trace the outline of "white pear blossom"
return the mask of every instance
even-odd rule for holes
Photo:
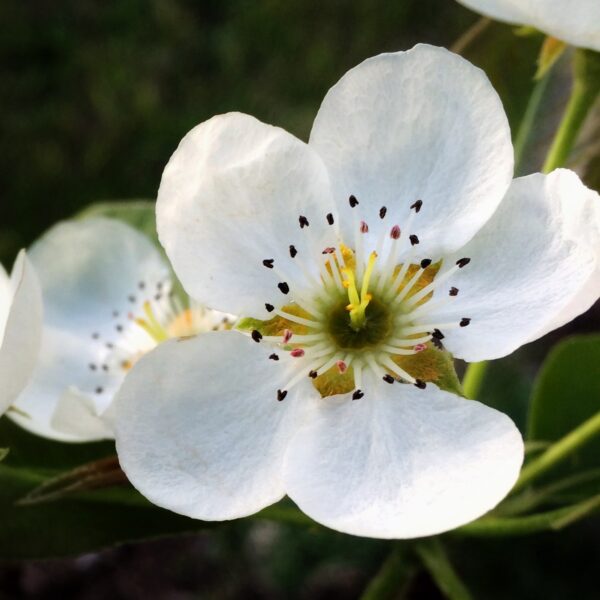
[[[20,251],[10,276],[6,272],[0,264],[0,414],[4,413],[13,403],[26,386],[35,367],[40,347],[43,314],[42,297],[37,276],[25,252]]]
[[[600,51],[600,2],[596,0],[457,0],[462,4],[482,14],[503,22],[531,26],[574,46]]]
[[[183,337],[223,327],[231,321],[229,316],[205,309],[194,302],[183,304],[173,292],[174,280],[165,259],[147,237],[120,221],[102,218],[63,222],[53,227],[30,248],[29,256],[39,275],[45,306],[45,315],[39,363],[30,384],[15,404],[19,410],[10,416],[23,427],[39,435],[63,441],[88,441],[113,437],[104,414],[126,374],[142,355],[170,337]]]
[[[342,532],[382,538],[407,538],[438,533],[471,521],[493,508],[514,485],[523,459],[523,439],[510,419],[498,411],[451,393],[438,366],[442,344],[456,357],[475,362],[500,357],[587,309],[599,294],[599,198],[567,170],[512,180],[513,155],[508,124],[500,101],[483,72],[444,49],[420,45],[407,52],[379,55],[351,70],[325,96],[307,144],[280,129],[238,112],[214,117],[186,134],[164,171],[157,204],[158,234],[184,287],[195,299],[221,310],[256,318],[239,323],[251,336],[235,331],[210,333],[188,342],[167,342],[141,359],[127,378],[111,410],[121,465],[135,486],[154,503],[197,519],[222,520],[247,516],[288,495],[313,519]]]

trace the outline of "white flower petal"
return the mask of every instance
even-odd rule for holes
[[[30,251],[31,260],[39,274],[45,306],[45,322],[39,362],[31,382],[16,404],[28,417],[11,412],[11,417],[23,427],[38,435],[64,441],[89,441],[99,436],[90,436],[88,427],[84,426],[80,432],[67,433],[53,429],[52,420],[57,404],[68,388],[75,387],[95,405],[97,414],[102,414],[123,379],[125,371],[104,371],[101,366],[110,350],[106,346],[122,342],[118,327],[127,325],[129,312],[139,315],[145,299],[154,295],[159,282],[170,284],[170,274],[165,261],[156,247],[145,236],[117,220],[94,218],[61,223],[55,226],[34,244]]]
[[[64,432],[67,436],[82,437],[88,440],[111,439],[113,436],[110,428],[102,417],[98,415],[96,407],[91,399],[74,388],[70,388],[62,395],[59,400],[51,421],[51,426],[55,431]]]
[[[42,296],[37,275],[24,251],[17,257],[9,283],[4,277],[3,286],[4,323],[0,328],[2,335],[0,339],[0,415],[4,412],[16,399],[28,383],[37,361],[40,345],[43,315]]]
[[[291,434],[299,426],[303,407],[308,405],[306,399],[298,396],[302,386],[295,387],[281,403],[276,400],[276,389],[282,386],[284,371],[280,362],[267,359],[273,348],[266,344],[258,344],[235,331],[207,333],[187,340],[166,342],[142,358],[127,377],[107,415],[114,427],[120,463],[133,485],[153,503],[191,517],[208,520],[226,520],[249,515],[280,499],[285,494],[281,477],[281,462]]]
[[[526,13],[523,9],[528,0],[456,0],[460,3],[480,13],[495,19],[515,24],[525,24]],[[533,0],[539,3],[540,0]]]
[[[585,187],[574,172],[560,168],[548,175],[536,174],[516,179],[498,210],[476,237],[454,257],[465,256],[472,259],[470,264],[457,272],[448,284],[461,290],[453,303],[444,306],[432,320],[436,322],[446,322],[467,317],[472,319],[468,327],[445,331],[445,345],[457,357],[470,361],[494,359],[509,354],[523,344],[564,323],[587,309],[600,294],[600,283],[597,274],[600,263],[600,198],[597,193]],[[440,290],[440,294],[447,294],[447,290]]]
[[[296,263],[287,256],[289,246],[294,244],[305,261],[314,263],[315,252],[320,253],[332,232],[326,221],[326,214],[334,212],[326,170],[317,154],[305,144],[279,128],[266,125],[248,115],[230,113],[212,118],[193,129],[184,137],[163,173],[157,204],[157,225],[160,238],[179,278],[190,295],[207,306],[235,314],[266,315],[264,303],[280,296],[277,273],[263,266],[262,261],[271,258],[296,281],[300,273]],[[300,228],[299,216],[308,218],[309,227]]]
[[[457,0],[466,6],[476,11],[493,18],[511,23],[529,25],[557,38],[579,47],[584,47],[600,51],[600,3],[596,0]]]
[[[350,193],[360,201],[361,215],[372,231],[397,224],[402,228],[408,221],[411,204],[422,198],[423,206],[409,234],[417,234],[421,242],[419,249],[434,254],[456,249],[466,243],[493,213],[510,184],[513,168],[513,154],[508,123],[500,100],[483,71],[444,49],[418,44],[411,51],[380,55],[367,60],[347,73],[326,95],[315,121],[309,143],[322,157],[328,169],[336,202],[346,205]],[[381,221],[377,215],[382,206],[387,206],[387,217]],[[343,209],[347,219],[350,209]]]
[[[104,435],[89,435],[89,429],[84,422],[80,431],[75,427],[56,429],[53,424],[54,415],[61,400],[71,387],[77,389],[79,394],[87,396],[90,403],[94,404],[97,415],[105,409],[122,382],[123,376],[111,376],[110,372],[101,374],[103,391],[102,395],[94,393],[98,371],[90,371],[89,365],[97,362],[97,350],[92,340],[79,334],[59,329],[46,324],[44,328],[39,360],[30,383],[14,404],[23,414],[11,411],[8,416],[26,430],[43,437],[66,442],[83,442],[103,439]]]
[[[95,331],[102,336],[113,332],[115,324],[114,311],[126,317],[127,312],[141,307],[144,296],[152,297],[159,282],[164,282],[170,279],[168,268],[161,254],[148,238],[131,227],[117,220],[101,218],[92,218],[83,220],[63,222],[53,227],[32,246],[29,252],[32,262],[39,274],[46,308],[46,322],[69,331],[79,330],[88,337]],[[144,292],[137,289],[140,283],[144,283]]]
[[[410,538],[437,534],[457,527],[479,517],[494,507],[510,490],[518,476],[523,457],[523,442],[517,429],[506,415],[474,401],[468,401],[430,385],[423,391],[409,385],[372,383],[361,400],[352,401],[347,398],[326,398],[310,420],[292,439],[285,456],[284,477],[287,492],[303,511],[317,521],[342,532],[377,538]]]

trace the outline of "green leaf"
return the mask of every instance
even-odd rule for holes
[[[34,470],[18,469],[0,463],[0,508],[2,515],[0,522],[0,559],[31,559],[73,555],[93,551],[125,542],[196,531],[213,525],[176,515],[153,506],[145,500],[132,488],[113,489],[78,495],[57,501],[31,505],[20,505],[16,503],[44,482],[47,473]]]
[[[546,360],[534,385],[528,425],[528,438],[532,440],[547,441],[556,441],[563,437],[600,411],[600,377],[598,377],[598,366],[600,362],[600,334],[573,337],[559,344],[554,348]],[[552,472],[563,475],[599,466],[600,446],[600,437],[576,450],[562,466]]]
[[[155,210],[155,202],[147,200],[133,200],[129,201],[116,201],[96,203],[89,206],[75,215],[75,219],[80,219],[94,217],[103,217],[117,219],[124,222],[148,236],[158,245],[158,239],[156,231]]]

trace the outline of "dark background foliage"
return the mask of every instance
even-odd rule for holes
[[[323,94],[349,68],[378,52],[404,50],[421,41],[449,47],[478,18],[451,0],[200,0],[66,0],[61,2],[4,0],[0,5],[0,258],[7,268],[20,247],[27,246],[50,225],[101,199],[154,198],[165,163],[181,137],[194,125],[215,114],[238,109],[285,128],[306,140]],[[388,552],[391,544],[263,521],[232,523],[195,536],[130,545],[76,558],[39,562],[4,562],[0,567],[0,598],[300,598],[356,598]],[[451,542],[450,549],[458,569],[478,598],[593,598],[597,595],[598,521],[588,521],[565,532],[524,539]],[[518,128],[531,87],[541,37],[516,38],[509,27],[495,24],[464,53],[468,58],[486,70],[503,99],[514,132]],[[534,374],[553,343],[568,334],[598,329],[597,311],[492,366],[482,399],[505,410],[523,427]],[[560,77],[525,163],[527,170],[536,170],[569,85]],[[425,574],[413,581],[410,598],[439,598],[438,592]]]

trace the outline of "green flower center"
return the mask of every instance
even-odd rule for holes
[[[392,315],[389,309],[381,302],[372,297],[364,312],[364,318],[358,330],[353,324],[345,302],[341,303],[332,309],[328,321],[328,332],[337,347],[343,350],[354,350],[370,348],[374,348],[389,338],[392,332],[393,324]]]

